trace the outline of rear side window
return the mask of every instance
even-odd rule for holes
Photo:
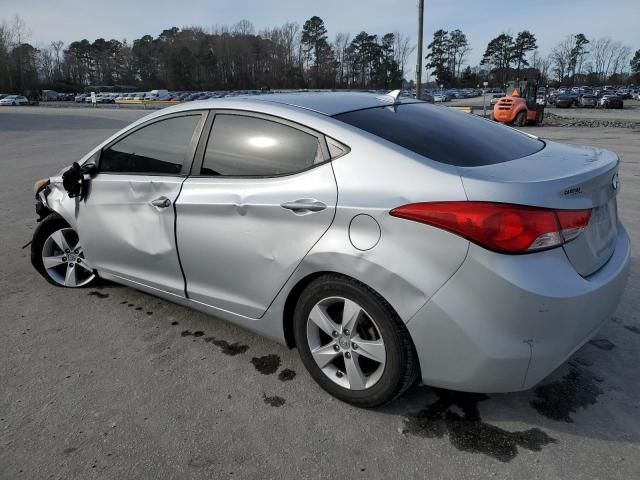
[[[319,141],[317,137],[292,127],[261,118],[238,115],[216,114],[212,130],[205,152],[201,175],[244,176],[269,176],[293,173],[306,169],[323,160]]]
[[[497,164],[533,154],[544,147],[544,143],[519,132],[507,129],[501,126],[473,115],[456,111],[450,108],[419,103],[397,105],[393,107],[378,107],[336,115],[334,118],[359,128],[430,159],[455,166],[468,167]]]
[[[100,171],[114,173],[138,173],[172,175],[179,175],[183,170],[183,165],[188,163],[193,153],[192,146],[192,139],[197,126],[201,118],[200,114],[171,118],[153,123],[132,133],[103,151],[100,161]]]

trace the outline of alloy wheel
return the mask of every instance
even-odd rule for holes
[[[329,297],[319,301],[310,311],[307,322],[306,335],[311,355],[322,372],[331,380],[342,387],[351,390],[361,390],[370,388],[379,381],[384,371],[387,356],[384,342],[379,328],[373,319],[362,307],[352,300],[341,297]]]
[[[42,251],[42,263],[48,276],[57,284],[62,286],[74,288],[83,286],[92,281],[95,277],[93,269],[84,256],[83,250],[76,232],[70,228],[62,228],[54,232],[45,240]]]

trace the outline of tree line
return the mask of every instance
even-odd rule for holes
[[[538,49],[536,35],[525,29],[515,35],[503,32],[488,42],[479,65],[472,68],[469,64],[462,68],[471,49],[466,36],[461,30],[457,29],[450,32],[439,30],[435,32],[426,57],[427,74],[433,76],[437,84],[473,86],[487,80],[494,85],[504,85],[508,80],[529,78],[536,79],[545,84],[593,85],[602,83],[625,84],[631,82],[640,83],[640,49],[631,57],[632,51],[630,47],[608,37],[589,39],[582,33],[568,35],[554,47],[548,56],[541,55]]]
[[[0,23],[0,92],[28,92],[40,89],[52,89],[60,91],[78,91],[88,86],[129,85],[139,89],[164,88],[175,90],[220,90],[268,88],[331,88],[388,89],[401,88],[407,59],[414,49],[409,37],[398,32],[391,32],[380,35],[362,31],[353,37],[348,33],[338,33],[330,41],[324,20],[314,15],[302,25],[290,22],[257,32],[251,22],[243,20],[232,26],[220,26],[207,30],[197,26],[165,29],[156,37],[145,35],[132,41],[99,38],[91,42],[86,39],[72,42],[66,46],[59,40],[44,46],[34,46],[27,42],[29,35],[28,28],[20,17]]]
[[[316,15],[301,24],[292,22],[259,31],[246,19],[231,26],[218,26],[207,30],[197,26],[165,29],[157,37],[145,35],[132,41],[100,38],[92,41],[84,39],[65,44],[61,41],[35,46],[29,43],[30,33],[24,21],[17,15],[11,22],[0,21],[0,92],[29,94],[42,89],[53,89],[61,92],[80,91],[88,87],[121,85],[141,90],[156,88],[176,90],[215,90],[304,88],[392,89],[412,86],[413,68],[407,69],[407,60],[416,48],[410,37],[399,32],[379,34],[362,31],[352,37],[350,33],[338,32],[330,40],[325,22]],[[448,31],[440,29],[434,33],[425,58],[427,85],[465,86],[473,87],[487,80],[493,87],[515,78],[536,78],[544,83],[583,84],[640,82],[640,49],[632,56],[631,48],[607,37],[590,39],[581,33],[568,35],[544,57],[539,51],[535,34],[527,30],[514,34],[503,32],[488,42],[479,65],[471,66],[468,61],[471,45],[465,33],[459,29]]]

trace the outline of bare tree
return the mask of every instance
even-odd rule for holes
[[[613,43],[610,37],[603,37],[595,40],[592,45],[591,54],[591,59],[594,73],[596,74],[598,78],[604,81],[606,78],[612,53]]]
[[[340,87],[344,86],[345,78],[348,78],[347,63],[348,56],[347,53],[347,48],[350,42],[350,36],[348,33],[338,32],[335,36],[333,44],[333,49],[335,53],[335,59],[338,64],[337,72],[337,83]]]
[[[62,55],[64,43],[61,41],[55,41],[50,44],[53,56],[54,66],[54,75],[56,79],[62,78],[62,62],[63,58]]]
[[[570,69],[570,65],[574,43],[574,39],[573,35],[569,35],[562,41],[557,44],[552,51],[551,55],[551,59],[556,77],[557,81],[561,83],[564,81]]]
[[[615,75],[619,73],[622,73],[627,66],[631,55],[631,49],[629,46],[623,45],[619,42],[615,42],[612,50],[611,63],[610,61],[611,69],[611,75]]]
[[[394,34],[395,43],[394,48],[395,57],[394,59],[398,64],[403,77],[405,73],[407,58],[416,50],[416,45],[411,43],[411,37],[396,31]]]
[[[283,40],[284,46],[286,50],[287,60],[287,64],[292,66],[297,65],[296,52],[299,41],[300,31],[300,26],[296,23],[288,22],[283,25],[282,30]]]
[[[31,35],[31,32],[23,18],[16,14],[10,26],[15,44],[18,45],[27,42]]]
[[[231,29],[233,34],[245,36],[248,35],[255,35],[255,29],[252,23],[248,19],[243,19],[236,23]]]

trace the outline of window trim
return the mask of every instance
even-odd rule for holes
[[[196,157],[189,173],[189,177],[223,179],[221,178],[240,179],[255,179],[278,178],[292,176],[312,169],[332,161],[329,152],[325,135],[306,126],[278,116],[248,110],[230,109],[212,109],[202,134],[198,145]],[[320,145],[323,158],[321,162],[314,163],[306,168],[281,174],[265,175],[209,175],[200,173],[202,167],[207,146],[211,137],[216,115],[234,115],[261,119],[290,127],[302,132],[313,136],[317,138]]]
[[[198,145],[201,139],[204,127],[211,113],[208,109],[204,109],[182,111],[153,118],[127,131],[101,148],[99,152],[99,156],[97,164],[97,174],[106,175],[148,176],[169,177],[187,177],[194,162]],[[189,116],[200,116],[188,147],[187,159],[183,164],[180,172],[175,174],[147,172],[116,172],[102,171],[100,168],[104,151],[124,139],[142,129],[157,123],[174,118],[187,117]]]

